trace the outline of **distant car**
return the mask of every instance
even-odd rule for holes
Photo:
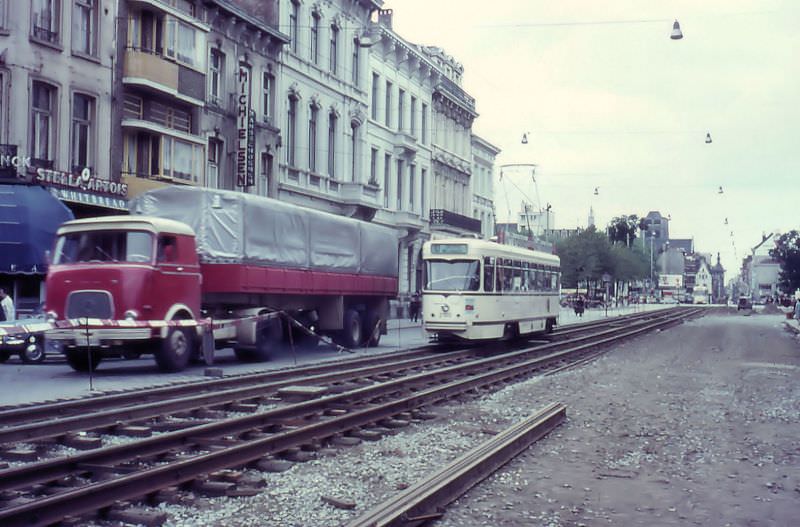
[[[677,299],[671,296],[666,296],[668,297],[664,297],[663,302],[665,304],[678,304],[679,302]]]
[[[753,308],[751,300],[747,297],[740,297],[737,304],[737,312],[738,310],[747,309],[751,309]]]

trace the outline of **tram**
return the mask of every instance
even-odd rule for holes
[[[422,299],[422,318],[424,331],[441,341],[452,340],[473,340],[510,339],[537,332],[551,332],[556,323],[560,307],[560,259],[555,255],[478,239],[454,238],[426,242],[423,246],[424,280]]]

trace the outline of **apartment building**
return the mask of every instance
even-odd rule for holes
[[[480,236],[487,240],[494,235],[494,216],[495,212],[493,199],[494,191],[493,178],[495,159],[501,150],[484,139],[473,134],[471,143],[472,155],[472,172],[470,193],[472,197],[472,218],[480,220]],[[553,226],[555,222],[549,222],[546,228]]]

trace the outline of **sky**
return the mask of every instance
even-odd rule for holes
[[[800,20],[800,2],[793,0],[694,0],[656,1],[628,0],[503,0],[496,2],[469,0],[384,0],[384,7],[393,9],[393,29],[405,39],[418,44],[440,46],[464,66],[463,88],[476,99],[478,115],[472,131],[502,150],[495,164],[536,164],[534,177],[527,168],[496,171],[494,197],[498,221],[514,220],[524,196],[537,208],[551,204],[556,228],[586,227],[590,207],[600,229],[619,214],[645,215],[653,209],[670,218],[671,238],[694,238],[696,251],[721,255],[728,279],[737,273],[743,259],[765,234],[800,229]],[[678,19],[685,38],[671,41],[672,23]],[[521,144],[522,135],[527,134],[528,144]]]

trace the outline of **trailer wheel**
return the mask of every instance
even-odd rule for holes
[[[20,353],[22,361],[27,364],[36,364],[44,362],[46,356],[43,344],[39,339],[37,341],[26,346]]]
[[[344,314],[344,322],[341,334],[341,342],[343,346],[352,349],[359,347],[362,340],[362,327],[361,318],[358,312],[353,309],[347,309]]]
[[[365,317],[366,321],[363,328],[363,332],[364,332],[362,341],[369,347],[378,347],[381,337],[381,333],[380,328],[375,327],[382,321],[380,315],[374,311],[369,311]]]
[[[247,362],[256,362],[265,361],[269,359],[275,348],[279,346],[283,337],[283,325],[280,317],[274,317],[262,322],[257,330],[255,349],[247,349],[237,348],[234,350],[237,357],[240,361]]]
[[[102,359],[99,349],[91,352],[85,348],[78,348],[76,349],[65,350],[66,360],[72,369],[79,372],[84,372],[95,371]]]
[[[155,360],[160,370],[166,372],[177,372],[186,368],[192,355],[194,348],[193,340],[190,334],[185,328],[174,327],[169,329],[166,338],[162,339],[159,349],[155,352]]]

